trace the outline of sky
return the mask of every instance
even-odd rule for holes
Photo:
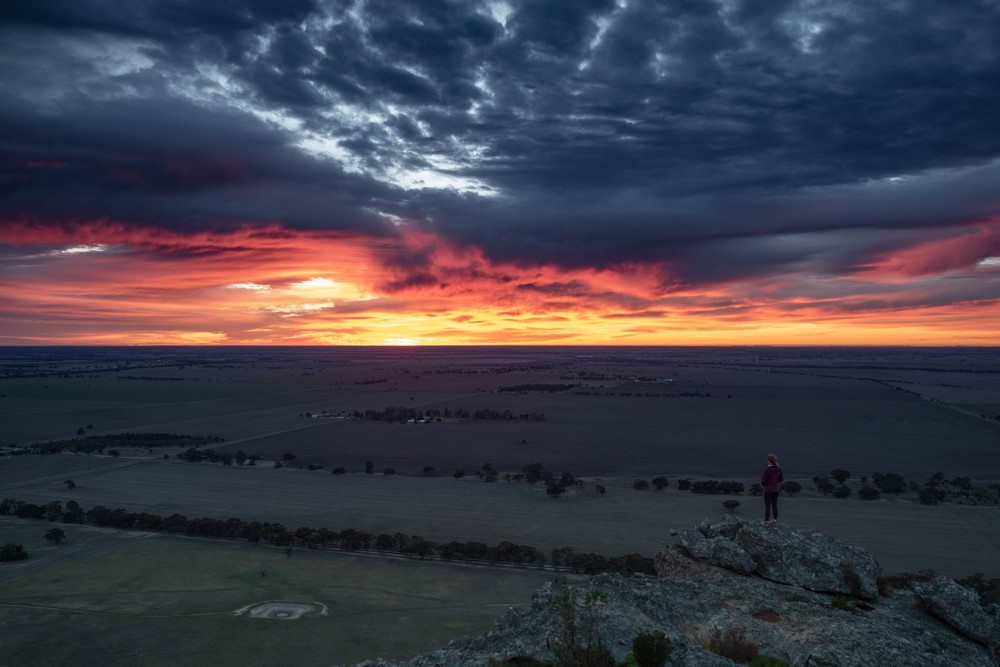
[[[284,344],[289,345],[998,345],[1000,326],[1000,0],[936,0],[467,0],[7,0],[0,4],[0,345]]]

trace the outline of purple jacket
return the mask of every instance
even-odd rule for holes
[[[780,492],[780,484],[783,480],[783,473],[779,465],[772,464],[768,464],[762,473],[760,482],[763,487],[765,492]]]

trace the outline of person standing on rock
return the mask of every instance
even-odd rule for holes
[[[776,526],[778,518],[777,502],[780,492],[780,485],[783,480],[783,472],[778,463],[776,455],[772,453],[767,456],[768,462],[761,475],[761,482],[765,506],[765,519],[761,524],[767,526]],[[771,520],[772,512],[774,518]]]

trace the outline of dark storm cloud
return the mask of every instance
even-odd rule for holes
[[[1000,7],[992,0],[806,3],[765,0],[451,2],[445,0],[326,2],[76,1],[0,5],[0,63],[5,65],[1,182],[7,215],[119,219],[168,226],[267,220],[297,227],[386,231],[378,215],[399,215],[510,263],[601,267],[648,263],[664,266],[664,285],[720,281],[803,268],[843,272],[933,230],[978,223],[1000,211],[995,188],[1000,173]],[[400,286],[430,281],[424,257],[396,261],[413,269]],[[823,246],[835,237],[839,251]]]

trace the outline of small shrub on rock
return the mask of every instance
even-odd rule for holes
[[[641,633],[633,639],[632,648],[632,655],[639,667],[662,667],[669,658],[673,648],[671,641],[660,630],[652,633]]]
[[[754,658],[748,663],[748,667],[789,667],[789,663],[776,657],[764,655],[759,655]]]
[[[704,636],[701,643],[707,650],[739,663],[747,663],[758,656],[759,646],[747,640],[745,628],[739,627],[731,627],[724,629],[715,627]]]

